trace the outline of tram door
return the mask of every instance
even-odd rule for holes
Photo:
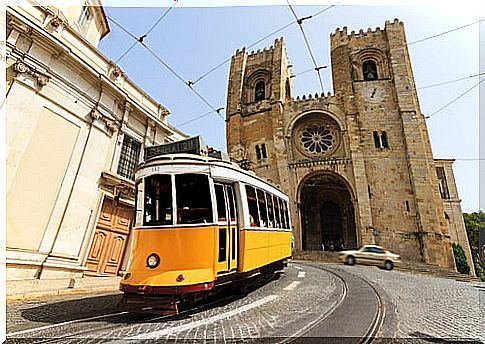
[[[218,236],[217,241],[218,245],[217,254],[217,270],[219,274],[237,270],[238,248],[239,244],[238,239],[237,219],[235,202],[234,189],[232,185],[215,183],[215,188],[218,216]]]

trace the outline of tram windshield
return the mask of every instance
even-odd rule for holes
[[[145,184],[144,217],[143,224],[146,225],[170,225],[173,223],[172,218],[173,214],[172,203],[172,183],[170,175],[155,175],[145,178]]]
[[[199,174],[182,174],[175,177],[177,212],[177,224],[213,223],[212,205],[208,177],[207,175]]]
[[[211,198],[208,176],[200,174],[180,174],[173,177],[170,175],[155,175],[146,177],[143,184],[137,184],[137,187],[144,184],[144,199],[143,226],[153,226],[183,224],[194,224],[209,223],[213,222]],[[176,198],[174,202],[172,195],[175,192]]]

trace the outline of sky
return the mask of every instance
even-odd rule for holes
[[[247,50],[263,49],[273,44],[275,38],[283,37],[295,77],[293,81],[293,96],[320,93],[321,87],[314,71],[300,74],[314,67],[297,24],[290,25],[278,32],[274,32],[295,20],[286,1],[270,0],[258,1],[259,6],[231,6],[252,1],[210,1],[178,0],[123,2],[105,0],[104,4],[111,31],[100,43],[99,48],[107,57],[118,64],[127,76],[170,111],[169,122],[189,135],[202,135],[206,143],[218,149],[226,150],[224,112],[217,113],[212,110],[225,107],[230,57],[240,48],[255,45]],[[330,6],[325,12],[302,23],[318,66],[330,65],[329,35],[338,28],[348,26],[348,31],[379,27],[383,28],[386,20],[397,18],[404,22],[415,79],[422,112],[429,117],[427,121],[434,157],[455,159],[454,170],[464,213],[484,209],[484,204],[480,203],[479,190],[479,91],[485,89],[476,84],[485,79],[485,62],[480,66],[479,49],[485,22],[479,22],[478,8],[471,1],[459,5],[455,2],[427,2],[423,5],[395,6],[384,6],[378,2],[336,1],[335,2],[307,1],[313,5],[301,5],[301,1],[290,1],[298,17],[306,17]],[[331,68],[321,70],[325,92],[332,92]],[[143,42],[153,54],[140,44],[135,44],[135,38],[145,35]],[[194,81],[193,87],[203,100],[185,84]]]

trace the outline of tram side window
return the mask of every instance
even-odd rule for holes
[[[268,227],[267,205],[266,203],[265,192],[261,190],[257,189],[257,195],[259,208],[260,220],[259,226],[262,227]]]
[[[224,188],[223,186],[219,184],[215,184],[215,190],[217,205],[218,221],[227,221],[226,208],[226,206],[224,194]]]
[[[213,222],[211,199],[208,176],[200,174],[181,174],[175,176],[177,212],[177,224],[187,224],[208,223]]]
[[[172,190],[171,175],[154,175],[149,177],[145,178],[145,189],[144,212],[143,225],[172,225]]]
[[[276,228],[276,225],[274,217],[273,198],[272,194],[266,193],[267,204],[268,214],[268,227],[272,228]]]
[[[143,195],[143,179],[140,179],[136,184],[135,190],[136,194],[135,201],[135,226],[139,226],[143,225],[143,202],[144,204]]]
[[[289,229],[290,226],[289,221],[288,209],[288,205],[286,201],[282,201],[282,212],[284,220],[284,227],[285,229]]]
[[[281,213],[280,208],[280,200],[278,197],[274,197],[274,201],[275,219],[275,227],[278,228],[282,228],[282,224],[280,214]]]
[[[246,185],[246,190],[249,213],[250,221],[250,226],[255,227],[259,222],[258,206],[256,198],[256,193],[254,188]]]
[[[227,193],[229,202],[230,218],[231,222],[236,222],[236,212],[234,194],[233,187],[231,186],[227,186]]]

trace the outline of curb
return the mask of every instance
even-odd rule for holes
[[[43,299],[51,297],[73,295],[86,294],[90,294],[113,293],[121,293],[117,287],[111,286],[106,286],[104,287],[82,288],[75,288],[55,290],[39,292],[30,292],[22,294],[18,294],[6,295],[6,304],[12,303]]]

